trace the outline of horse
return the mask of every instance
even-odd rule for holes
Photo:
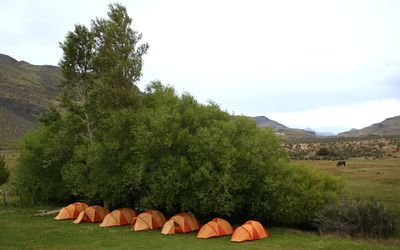
[[[346,162],[341,160],[342,161],[338,161],[337,163],[337,167],[343,166],[344,168],[346,166]]]

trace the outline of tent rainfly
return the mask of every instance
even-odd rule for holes
[[[86,203],[80,202],[76,202],[62,208],[58,214],[54,219],[58,220],[75,219],[79,216],[80,212],[84,211],[88,206]]]
[[[133,218],[131,223],[132,227],[132,230],[136,231],[140,231],[149,230],[160,228],[164,225],[166,220],[165,217],[160,211],[156,210],[148,210],[144,212]]]
[[[269,235],[268,231],[262,226],[262,224],[257,221],[250,220],[245,223],[237,228],[235,230],[232,236],[231,241],[236,242],[250,241],[253,240],[262,239],[268,237]]]
[[[223,219],[219,218],[215,218],[211,221],[210,221],[201,227],[197,236],[197,238],[206,239],[206,238],[217,237],[228,235],[230,235],[233,233],[233,229],[230,223],[227,221]]]
[[[113,211],[105,216],[102,223],[98,226],[103,227],[107,227],[118,226],[127,225],[131,223],[132,219],[133,218],[137,216],[136,212],[133,209],[129,208],[120,208]]]
[[[109,213],[109,210],[103,207],[96,205],[89,207],[80,213],[78,217],[74,222],[76,224],[83,222],[89,222],[94,223],[103,221],[104,217]]]
[[[170,218],[164,225],[161,232],[163,234],[186,233],[198,230],[200,226],[197,220],[193,214],[189,213],[180,213]]]

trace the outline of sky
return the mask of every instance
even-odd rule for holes
[[[142,90],[150,81],[157,80],[174,87],[179,94],[187,92],[194,96],[201,104],[212,100],[231,114],[252,116],[263,115],[292,128],[310,128],[322,132],[340,132],[355,128],[362,128],[400,114],[400,14],[400,0],[359,1],[347,0],[342,1],[306,0],[255,1],[215,0],[183,1],[185,0],[118,1],[126,6],[129,14],[133,19],[132,28],[143,34],[142,41],[148,43],[150,48],[144,58],[143,75],[138,85]],[[102,0],[92,1],[39,1],[16,0],[0,2],[0,52],[33,64],[57,65],[62,55],[59,43],[63,41],[67,32],[73,30],[76,23],[90,26],[90,21],[97,17],[106,17],[109,1]]]

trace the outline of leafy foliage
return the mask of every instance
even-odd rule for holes
[[[316,213],[315,220],[315,224],[322,233],[336,232],[361,237],[365,236],[374,237],[386,237],[393,233],[395,229],[395,218],[394,213],[377,201],[373,199],[368,201],[350,200],[344,200],[334,204],[329,205]]]
[[[76,143],[76,137],[67,130],[61,129],[64,127],[63,120],[60,115],[54,110],[50,109],[47,114],[42,115],[41,119],[42,123],[26,135],[20,143],[21,152],[18,161],[18,167],[15,174],[15,186],[18,191],[29,195],[34,203],[35,199],[46,201],[49,200],[57,200],[63,198],[67,193],[64,188],[61,173],[62,167],[68,162],[72,155],[73,151],[73,147]]]
[[[2,155],[0,155],[0,186],[7,182],[9,178],[10,173],[6,167],[5,157]]]
[[[302,165],[296,168],[291,167],[286,164],[284,164],[277,169],[273,173],[266,177],[264,188],[262,190],[258,204],[254,204],[255,214],[260,214],[269,221],[275,224],[308,226],[308,222],[312,220],[315,212],[330,202],[337,200],[340,196],[342,188],[341,183],[331,176],[325,173],[319,171],[311,170],[306,166]]]

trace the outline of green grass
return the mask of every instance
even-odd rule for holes
[[[301,161],[292,161],[296,165],[303,163],[312,167],[317,168],[341,177],[344,182],[346,195],[350,198],[368,199],[373,196],[376,200],[380,201],[400,214],[400,158],[391,158],[372,160],[374,159],[354,158],[346,161],[346,167],[336,167],[336,161],[315,160]]]
[[[0,210],[0,249],[399,249],[400,241],[396,240],[377,241],[353,240],[336,236],[320,236],[312,233],[280,228],[268,229],[271,235],[266,239],[242,243],[232,243],[229,236],[205,240],[196,238],[197,233],[169,235],[162,235],[159,230],[139,232],[132,232],[128,226],[109,228],[101,228],[96,224],[74,224],[70,221],[54,221],[53,216],[37,217],[31,217],[33,209],[22,209],[10,208]]]

